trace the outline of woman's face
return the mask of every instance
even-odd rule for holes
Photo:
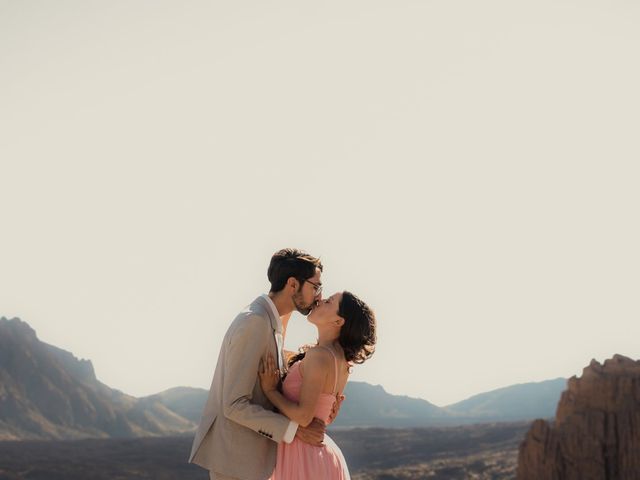
[[[338,292],[325,299],[321,300],[317,306],[310,313],[307,318],[310,322],[316,325],[324,325],[334,323],[340,318],[338,315],[338,311],[342,296],[342,292]]]

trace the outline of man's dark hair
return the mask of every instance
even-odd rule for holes
[[[319,259],[310,255],[303,251],[297,249],[285,248],[275,253],[271,259],[267,274],[271,287],[270,292],[275,293],[280,292],[285,287],[287,280],[291,277],[296,278],[301,286],[307,280],[314,276],[317,268],[322,272],[323,266]]]

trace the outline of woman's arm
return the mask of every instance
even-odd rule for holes
[[[310,349],[304,359],[304,368],[305,374],[303,378],[299,402],[292,402],[277,390],[277,386],[279,375],[275,366],[275,361],[272,354],[267,355],[262,361],[260,367],[260,380],[263,391],[272,404],[278,408],[280,412],[292,420],[303,426],[309,425],[313,419],[319,397],[323,390],[332,360],[319,349]]]

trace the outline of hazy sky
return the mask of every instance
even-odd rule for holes
[[[294,1],[0,1],[0,316],[20,317],[36,330],[40,339],[92,360],[100,381],[138,397],[181,385],[208,388],[222,336],[236,312],[268,288],[265,272],[272,252],[291,245],[321,256],[325,266],[325,292],[352,289],[377,311],[379,332],[378,351],[370,362],[356,368],[352,379],[381,384],[392,393],[420,396],[441,406],[504,385],[574,375],[595,358],[602,360],[616,353],[640,358],[640,222],[640,63],[640,3],[627,1],[550,0]],[[298,315],[291,321],[287,347],[314,340],[314,330]]]

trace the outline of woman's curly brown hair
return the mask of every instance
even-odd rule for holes
[[[344,291],[342,297],[338,310],[338,315],[343,318],[345,322],[341,329],[338,340],[344,351],[347,362],[361,364],[372,356],[375,350],[376,338],[376,321],[374,313],[364,302],[355,295],[348,291]]]

